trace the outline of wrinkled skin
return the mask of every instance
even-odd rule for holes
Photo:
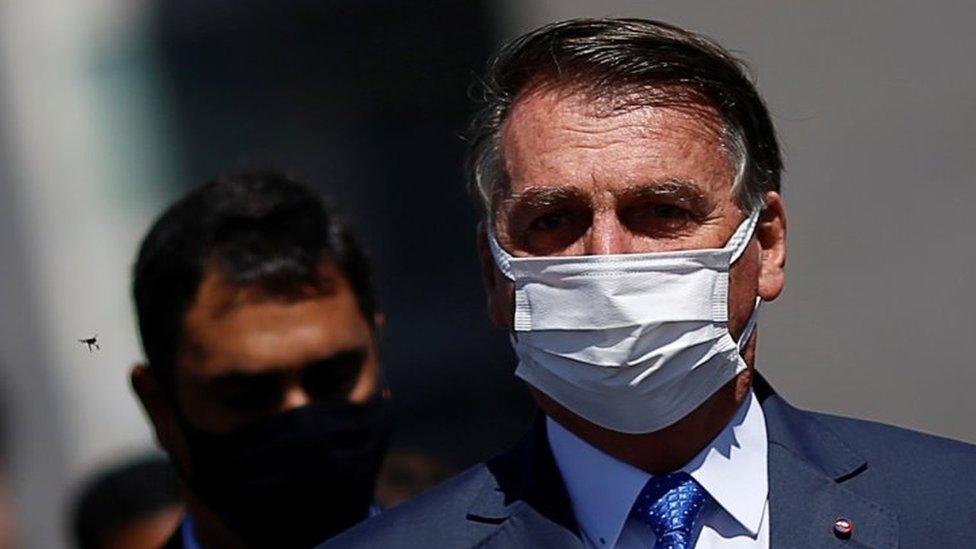
[[[516,257],[638,253],[723,247],[747,214],[735,202],[732,191],[736,168],[722,143],[718,113],[708,106],[689,108],[648,106],[617,111],[576,92],[547,85],[520,94],[503,126],[501,138],[502,163],[508,179],[493,207],[493,228],[501,245]],[[542,411],[579,436],[617,458],[655,474],[677,469],[692,457],[723,428],[746,396],[752,379],[756,338],[754,333],[743,353],[749,368],[679,422],[658,432],[636,435],[615,432],[590,423],[534,389],[530,389]],[[737,338],[749,318],[757,295],[772,302],[783,291],[786,254],[786,222],[784,206],[777,192],[765,194],[765,207],[752,242],[730,271],[729,330]],[[494,265],[483,230],[478,241],[490,315],[495,324],[510,331],[513,314],[513,285]]]

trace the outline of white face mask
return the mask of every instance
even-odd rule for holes
[[[537,257],[515,258],[501,248],[491,230],[488,235],[493,257],[500,271],[515,283],[514,331],[510,339],[520,361],[515,374],[574,413],[601,427],[624,433],[646,433],[663,429],[689,414],[747,366],[739,352],[753,331],[760,302],[759,297],[738,344],[728,331],[729,269],[750,243],[760,213],[757,209],[739,226],[724,248],[635,254]]]

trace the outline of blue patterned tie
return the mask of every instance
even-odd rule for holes
[[[691,549],[694,525],[699,516],[708,496],[702,487],[689,475],[683,472],[676,472],[650,479],[639,495],[632,511],[633,515],[650,526],[656,535],[655,549]]]

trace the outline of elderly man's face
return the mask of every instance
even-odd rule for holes
[[[717,112],[705,107],[693,110],[664,107],[646,107],[611,113],[584,96],[556,89],[544,89],[523,95],[515,104],[502,130],[502,160],[511,183],[494,210],[494,228],[501,246],[516,256],[619,254],[723,247],[747,214],[733,201],[732,188],[736,168],[723,146]],[[785,254],[785,220],[778,194],[769,192],[757,236],[731,271],[730,327],[734,337],[740,333],[751,311],[757,293],[767,300],[774,299],[782,289]],[[483,242],[482,255],[492,317],[497,324],[510,329],[513,305],[512,284],[495,269]]]

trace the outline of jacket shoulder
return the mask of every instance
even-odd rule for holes
[[[469,506],[491,479],[491,474],[485,464],[479,464],[427,491],[356,526],[323,544],[320,548],[367,548],[382,547],[390,549],[424,547],[470,547],[475,545],[492,531],[495,525],[468,520],[467,515]]]
[[[932,542],[933,536],[944,535],[970,541],[976,538],[976,485],[972,482],[976,474],[976,445],[879,423],[816,413],[817,418],[841,437],[848,446],[866,459],[866,468],[843,482],[845,487],[872,500],[897,514],[902,545],[907,547],[922,546]]]
[[[876,422],[814,412],[815,417],[839,435],[852,448],[867,460],[869,468],[881,469],[888,474],[903,471],[917,477],[929,477],[930,481],[945,476],[957,478],[959,473],[976,473],[976,445],[943,437]]]

